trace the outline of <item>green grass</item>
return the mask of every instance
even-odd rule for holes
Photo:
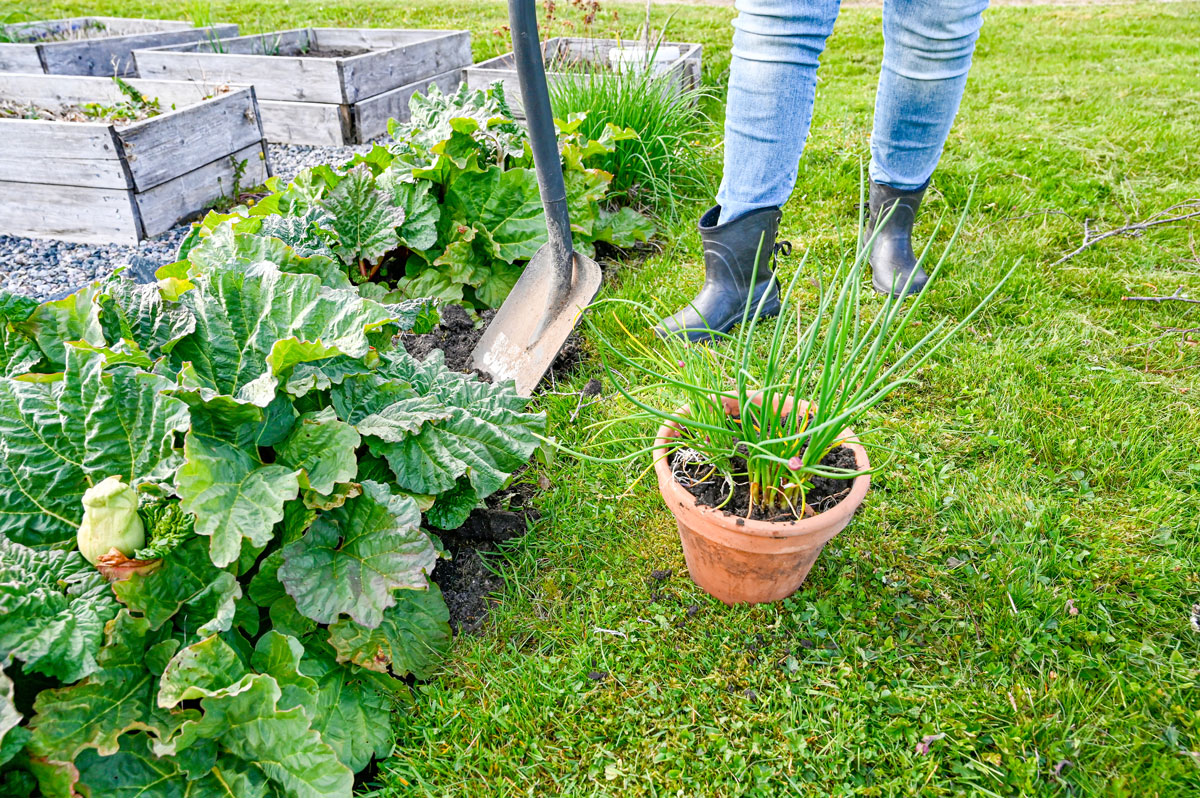
[[[919,385],[894,396],[872,416],[885,464],[861,513],[827,548],[800,593],[780,605],[728,608],[701,594],[686,577],[673,522],[650,481],[634,483],[645,464],[616,467],[560,459],[544,471],[543,521],[496,562],[509,585],[485,633],[458,641],[439,678],[415,689],[415,706],[397,717],[397,747],[374,781],[381,795],[473,796],[1087,795],[1200,796],[1200,697],[1197,685],[1200,636],[1189,628],[1188,608],[1200,599],[1196,564],[1200,507],[1200,351],[1170,338],[1144,351],[1159,325],[1200,326],[1200,306],[1122,303],[1123,294],[1200,293],[1200,266],[1188,244],[1198,223],[1165,226],[1140,237],[1107,240],[1055,269],[1048,266],[1079,243],[1085,218],[1094,230],[1109,229],[1200,194],[1200,3],[1132,6],[990,10],[967,95],[920,222],[923,235],[941,212],[957,213],[975,179],[977,210],[927,305],[928,319],[961,317],[1019,256],[1025,261],[994,306],[945,349]],[[878,11],[846,9],[824,56],[815,125],[782,233],[826,265],[851,241],[881,45]],[[330,3],[217,3],[213,15],[253,31],[300,24],[467,26],[475,32],[477,57],[504,51],[504,6],[490,2]],[[645,264],[620,270],[605,294],[679,304],[702,282],[698,236],[683,224]],[[705,77],[715,90],[728,63],[728,8],[678,8],[672,35],[705,44]],[[558,436],[579,445],[586,424],[623,413],[620,402],[595,404],[575,427],[565,423],[575,397],[544,397]],[[75,12],[173,16],[167,2],[35,4],[32,16]],[[562,390],[578,387],[599,368],[589,363]],[[631,35],[638,13],[628,6],[624,32]],[[919,756],[918,742],[945,733]]]

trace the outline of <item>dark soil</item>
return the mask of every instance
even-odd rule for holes
[[[365,48],[311,48],[307,50],[301,50],[294,54],[303,57],[331,59],[343,58],[360,55],[370,52],[370,50]]]
[[[494,594],[503,590],[504,580],[488,568],[484,555],[497,551],[500,543],[524,535],[530,523],[539,517],[538,511],[529,503],[537,488],[527,482],[517,482],[485,500],[486,509],[475,509],[461,528],[451,531],[437,531],[438,536],[453,559],[439,561],[432,576],[441,589],[450,614],[450,624],[455,633],[476,633],[482,629]]]
[[[680,472],[695,480],[694,484],[684,486],[696,499],[697,504],[709,507],[721,506],[726,515],[746,518],[749,510],[750,488],[744,473],[746,467],[745,460],[739,457],[732,459],[732,467],[735,474],[733,498],[726,503],[729,492],[728,484],[718,475],[708,475],[712,468],[706,463],[687,462],[676,466],[681,454],[677,451],[672,460],[672,466],[678,476]],[[828,511],[848,495],[853,480],[812,477],[812,487],[805,493],[805,501],[813,513]],[[855,469],[857,465],[854,453],[848,446],[837,446],[821,460],[821,465],[834,468]],[[749,517],[753,520],[788,522],[798,520],[798,516],[790,510],[770,517],[756,509]]]
[[[518,471],[511,485],[488,498],[484,508],[474,510],[460,529],[436,532],[452,559],[439,561],[431,578],[441,587],[450,614],[450,623],[455,633],[477,633],[482,629],[490,606],[504,587],[504,580],[488,568],[488,555],[498,551],[501,543],[524,535],[539,515],[531,502],[539,487],[523,479]],[[402,341],[407,353],[422,361],[435,350],[440,350],[449,369],[465,373],[474,373],[486,381],[489,377],[471,368],[471,353],[496,311],[483,311],[479,326],[460,305],[446,305],[441,310],[441,321],[431,332],[421,335],[404,334]],[[541,384],[565,374],[581,362],[584,353],[578,333],[572,333]],[[585,387],[580,402],[601,392],[599,382],[594,380]]]
[[[486,381],[490,381],[490,377],[471,368],[471,355],[487,326],[495,316],[496,310],[485,310],[480,315],[482,323],[477,327],[470,315],[460,305],[446,305],[441,310],[441,322],[429,333],[422,335],[404,334],[403,344],[410,355],[422,360],[435,349],[443,352],[447,368],[464,373],[474,373]],[[580,336],[573,332],[568,338],[543,380],[543,385],[548,380],[552,381],[566,374],[582,360],[583,354]]]

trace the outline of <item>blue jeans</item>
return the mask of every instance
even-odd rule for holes
[[[811,122],[819,58],[839,12],[840,0],[737,0],[727,106],[724,174],[717,198],[721,224],[756,209],[783,206],[795,186],[799,162]],[[903,191],[923,188],[934,171],[961,100],[987,0],[885,0],[883,10],[884,54],[877,91],[871,144],[870,178]]]

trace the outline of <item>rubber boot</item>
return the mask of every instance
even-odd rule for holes
[[[874,240],[868,258],[872,271],[872,285],[876,292],[899,297],[903,294],[915,295],[923,289],[928,280],[926,273],[918,266],[911,240],[913,224],[925,190],[905,191],[870,181],[868,215],[864,232],[864,246],[872,237],[878,220],[885,219]],[[895,210],[888,216],[894,205]]]
[[[700,218],[699,229],[704,247],[705,282],[697,296],[685,307],[659,322],[655,330],[658,335],[685,335],[690,342],[711,341],[713,332],[726,333],[742,320],[749,299],[752,313],[770,317],[778,314],[780,307],[779,294],[771,269],[781,211],[777,207],[756,210],[723,224],[717,224],[721,206],[713,206]],[[758,310],[765,293],[766,299]]]

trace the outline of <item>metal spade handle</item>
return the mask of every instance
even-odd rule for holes
[[[554,261],[561,294],[550,303],[551,307],[560,304],[571,288],[573,269],[573,246],[565,187],[538,32],[535,0],[509,0],[510,27],[513,41],[514,55],[538,182],[546,218],[548,242]]]

